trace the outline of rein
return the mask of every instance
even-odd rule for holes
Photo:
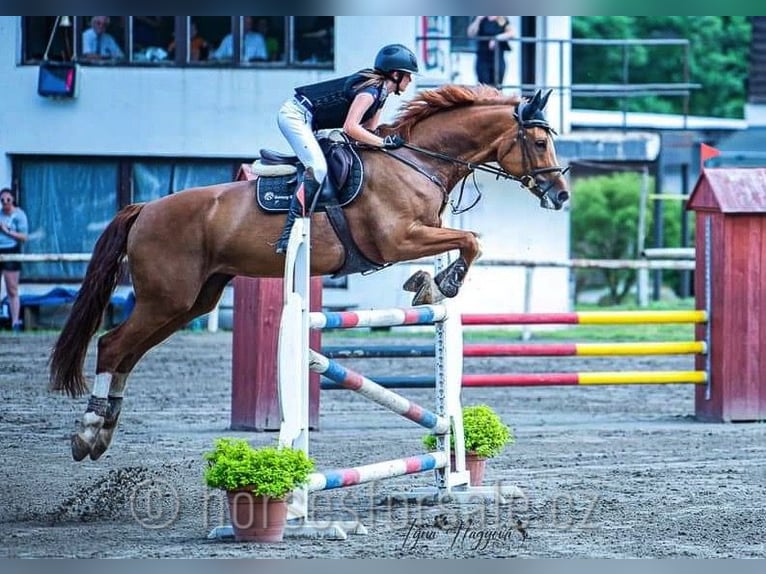
[[[430,157],[467,168],[469,172],[462,179],[457,206],[462,198],[467,178],[472,175],[474,187],[477,191],[477,198],[467,207],[459,210],[454,204],[450,205],[454,214],[464,213],[474,207],[482,197],[475,178],[475,171],[482,171],[494,175],[496,179],[502,178],[518,182],[539,198],[543,197],[553,184],[553,181],[544,189],[537,183],[537,175],[558,171],[564,175],[569,169],[556,166],[534,169],[527,169],[533,162],[528,148],[525,129],[536,127],[542,127],[550,132],[556,133],[547,122],[538,120],[522,121],[517,116],[518,132],[511,149],[515,146],[517,142],[521,142],[522,154],[522,164],[525,174],[520,177],[513,175],[501,167],[497,167],[486,163],[475,163],[408,143],[401,146]],[[392,150],[371,146],[355,144],[359,147],[381,151],[407,165],[423,175],[442,190],[443,198],[442,205],[446,205],[449,201],[450,192],[438,178],[424,169],[420,164],[397,154]]]

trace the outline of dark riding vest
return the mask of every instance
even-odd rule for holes
[[[339,128],[343,126],[351,104],[358,93],[366,91],[372,94],[375,99],[362,118],[361,124],[372,118],[383,105],[388,95],[386,90],[382,86],[358,87],[369,78],[359,73],[313,84],[297,87],[295,93],[306,98],[310,103],[310,110],[313,115],[313,130]]]

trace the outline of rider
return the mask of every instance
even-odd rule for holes
[[[399,96],[409,85],[412,73],[418,73],[417,58],[411,50],[400,44],[390,44],[380,49],[375,59],[374,69],[365,69],[348,76],[296,88],[294,95],[283,104],[278,114],[278,126],[305,168],[303,184],[306,209],[310,207],[326,178],[327,164],[315,135],[316,130],[341,128],[352,139],[371,146],[392,149],[401,147],[405,141],[398,135],[388,136],[384,139],[373,133],[378,124],[383,106],[390,91]],[[296,218],[303,213],[296,193],[292,199],[283,231],[276,245],[276,252],[283,254],[286,250],[291,229]]]

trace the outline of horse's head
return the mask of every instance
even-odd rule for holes
[[[530,100],[522,100],[516,107],[514,115],[517,125],[517,133],[504,144],[499,146],[497,162],[507,172],[517,177],[525,187],[540,199],[541,207],[559,210],[570,197],[566,181],[562,175],[567,171],[558,165],[552,136],[555,132],[544,117],[544,109],[552,90],[543,95],[539,90]]]

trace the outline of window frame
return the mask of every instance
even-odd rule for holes
[[[134,16],[124,16],[124,26],[121,31],[109,30],[125,54],[125,59],[119,60],[90,61],[82,57],[82,33],[89,28],[90,16],[71,16],[71,50],[72,56],[70,60],[84,66],[103,67],[160,67],[181,68],[190,67],[292,69],[305,69],[334,70],[336,63],[336,53],[335,16],[327,17],[332,19],[330,28],[332,32],[330,52],[330,60],[313,62],[297,60],[296,35],[296,19],[306,17],[298,16],[284,16],[282,55],[281,59],[249,62],[242,60],[241,51],[243,36],[243,16],[232,16],[230,26],[233,42],[233,56],[231,60],[219,61],[212,60],[196,61],[189,61],[189,40],[188,36],[193,16],[174,16],[173,30],[176,38],[185,38],[184,43],[176,43],[174,57],[161,61],[134,61],[133,44]],[[19,65],[39,65],[43,60],[30,57],[31,48],[27,46],[30,22],[29,18],[56,18],[48,16],[20,16],[19,52]],[[60,34],[61,30],[56,29],[54,34]],[[44,53],[45,46],[41,46],[41,53]],[[115,17],[110,17],[113,26]],[[256,20],[260,16],[251,16]]]

